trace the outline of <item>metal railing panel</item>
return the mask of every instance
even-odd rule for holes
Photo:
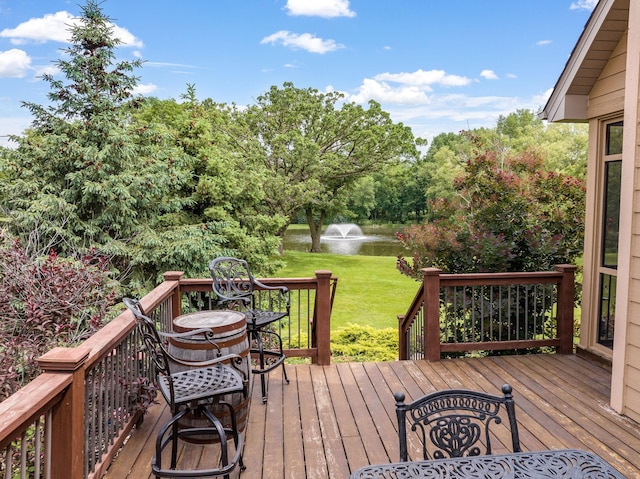
[[[439,346],[439,352],[430,356],[431,361],[444,353],[448,355],[473,351],[485,351],[511,349],[556,348],[564,352],[571,352],[571,333],[573,325],[574,277],[575,266],[567,265],[558,265],[555,272],[460,274],[440,274],[440,269],[424,269],[424,279],[406,315],[400,316],[399,333],[405,340],[399,355],[401,359],[423,359],[428,357],[427,344],[432,349]],[[440,304],[435,310],[430,306],[431,315],[436,314],[431,320],[426,313],[425,302],[435,300]],[[427,321],[437,321],[428,331],[441,336],[434,343],[426,331]],[[432,297],[427,298],[425,291],[433,291]],[[427,288],[427,282],[433,287]]]

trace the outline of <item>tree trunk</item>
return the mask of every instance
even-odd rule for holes
[[[321,244],[320,237],[321,239],[322,228],[326,214],[323,210],[316,221],[314,217],[311,209],[306,209],[305,212],[306,212],[307,222],[310,229],[311,241],[311,248],[310,252],[315,253],[321,253]]]
[[[281,257],[284,253],[284,239],[286,231],[290,224],[289,220],[286,225],[285,225],[276,232],[277,236],[279,236],[280,240],[278,248],[278,252]]]

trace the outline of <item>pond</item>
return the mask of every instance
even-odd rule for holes
[[[343,226],[348,226],[344,236],[337,234],[329,234],[321,236],[321,248],[323,253],[346,255],[389,256],[397,256],[403,253],[402,245],[395,237],[395,233],[401,230],[403,226],[385,225],[360,226],[358,230],[350,228],[348,224]],[[309,252],[311,245],[311,239],[308,226],[294,225],[287,230],[284,239],[284,249],[290,251],[296,251]],[[330,233],[333,229],[329,230],[326,226],[323,233]]]

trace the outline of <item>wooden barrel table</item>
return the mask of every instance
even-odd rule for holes
[[[242,362],[239,368],[243,371],[251,386],[250,346],[247,335],[245,315],[237,311],[225,310],[207,310],[182,315],[174,318],[173,323],[174,332],[179,333],[204,328],[210,329],[213,334],[212,340],[219,346],[221,355],[233,353],[241,356]],[[181,338],[170,338],[169,353],[180,359],[192,361],[205,361],[215,358],[218,352],[213,345],[205,341],[192,341]],[[232,405],[235,412],[238,430],[242,432],[245,428],[248,420],[251,390],[246,398],[239,392],[222,396],[221,400]],[[225,427],[231,427],[231,419],[228,408],[218,405],[213,405],[209,408]],[[188,428],[208,426],[208,421],[189,414],[179,421],[179,426]],[[196,443],[205,443],[216,442],[212,436],[191,436],[184,439],[189,442]],[[172,365],[175,371],[185,370],[186,366]]]

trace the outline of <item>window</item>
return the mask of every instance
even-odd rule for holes
[[[602,253],[601,266],[609,268],[617,269],[618,259],[618,241],[619,229],[620,195],[621,169],[622,164],[621,160],[605,162],[603,215],[602,226]]]
[[[600,254],[599,267],[599,314],[597,342],[612,349],[615,318],[615,307],[617,276],[620,204],[622,160],[622,143],[623,121],[618,121],[606,124],[605,129],[605,137],[603,183]]]

